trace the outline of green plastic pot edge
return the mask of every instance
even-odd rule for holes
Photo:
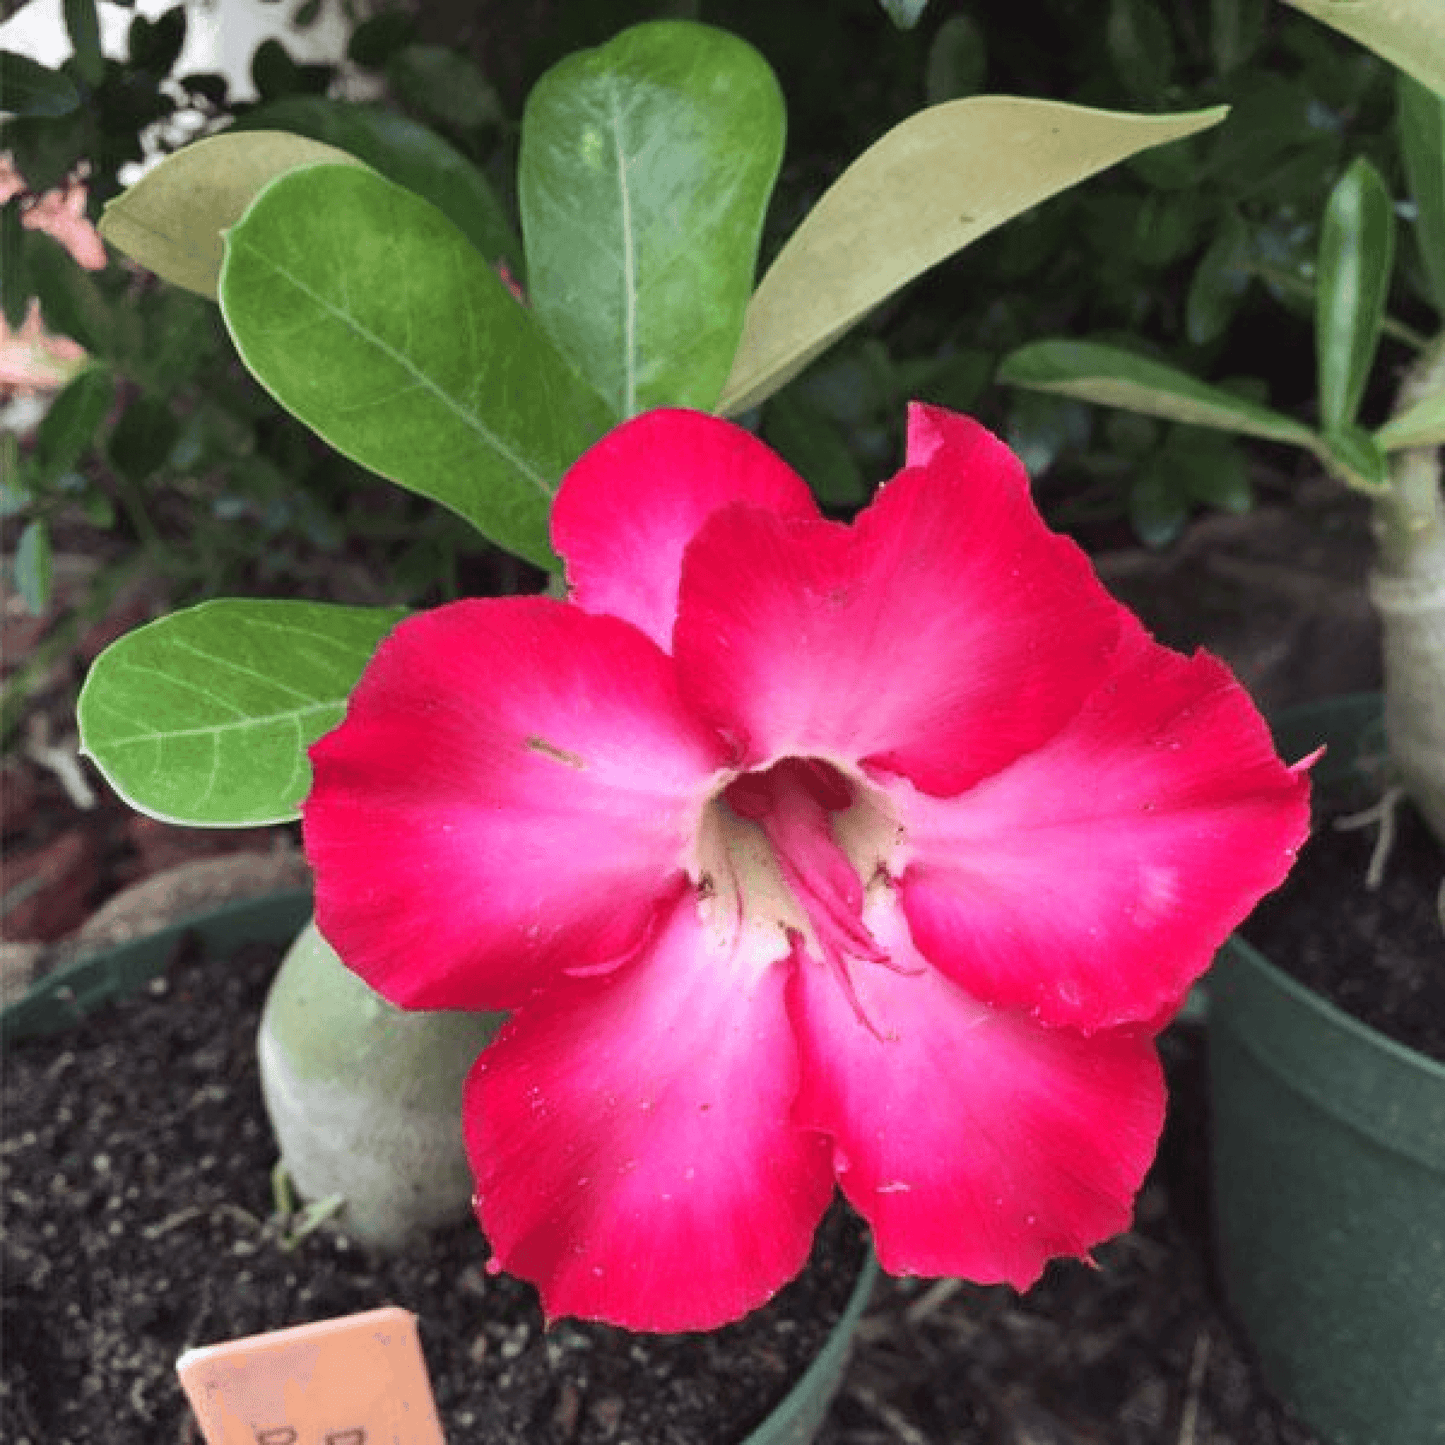
[[[741,1445],[810,1445],[820,1429],[843,1378],[857,1326],[870,1298],[879,1273],[877,1260],[870,1249],[848,1303],[825,1344],[802,1376],[766,1420],[743,1441]]]
[[[309,888],[279,891],[186,916],[150,935],[85,955],[42,977],[0,1013],[0,1044],[55,1034],[76,1025],[104,1004],[137,992],[150,979],[162,973],[178,942],[188,933],[194,934],[208,956],[222,956],[247,943],[289,944],[311,915],[312,899]]]
[[[1223,1282],[1271,1383],[1323,1437],[1342,1445],[1445,1445],[1445,1066],[1376,1032],[1291,978],[1245,942],[1232,939],[1210,975],[1209,1039],[1214,1121],[1216,1229]],[[1298,757],[1325,741],[1330,749],[1314,770],[1315,781],[1325,785],[1345,775],[1356,758],[1381,749],[1379,697],[1358,695],[1290,711],[1278,720],[1275,735],[1286,757]]]
[[[1231,937],[1213,967],[1210,997],[1211,1026],[1225,1030],[1258,1068],[1319,1111],[1371,1141],[1432,1171],[1445,1171],[1445,1066],[1367,1026],[1280,970],[1244,940]]]

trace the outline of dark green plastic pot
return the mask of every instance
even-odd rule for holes
[[[741,1445],[810,1445],[820,1430],[845,1373],[858,1323],[868,1302],[879,1271],[876,1259],[870,1250],[847,1306],[822,1349],[788,1394],[761,1425],[745,1438]]]
[[[1356,1021],[1289,977],[1244,942],[1231,939],[1210,976],[1209,1021],[1217,1237],[1223,1285],[1271,1383],[1313,1428],[1338,1445],[1427,1445],[1445,1441],[1445,1067]],[[1379,749],[1379,699],[1358,697],[1296,710],[1276,730],[1282,751],[1290,760],[1326,741],[1331,749],[1316,771],[1317,787],[1343,776],[1360,754]]]

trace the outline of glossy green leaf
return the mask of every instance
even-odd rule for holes
[[[1445,445],[1445,391],[1437,391],[1419,400],[1406,410],[1395,416],[1374,434],[1376,443],[1386,451],[1435,445]]]
[[[289,98],[250,112],[230,128],[229,136],[252,130],[284,131],[313,139],[360,159],[382,175],[431,202],[452,220],[489,262],[504,260],[517,280],[523,279],[522,246],[498,198],[482,172],[446,141],[422,125],[384,108],[307,96]]]
[[[252,56],[250,70],[252,80],[263,102],[275,101],[303,90],[304,84],[300,68],[280,41],[272,37],[262,42]]]
[[[118,471],[133,483],[142,483],[166,465],[179,436],[179,423],[167,403],[159,397],[142,396],[133,400],[119,419],[109,438],[108,448],[111,461]]]
[[[128,33],[128,53],[133,66],[148,71],[156,78],[167,77],[184,46],[186,31],[186,13],[184,5],[178,4],[165,11],[154,22],[139,14],[132,20]]]
[[[437,208],[368,170],[349,166],[317,166],[273,180],[228,234],[220,291],[223,316],[246,366],[279,401],[349,458],[459,513],[493,541],[546,568],[557,565],[547,540],[550,503],[564,471],[615,420],[595,393],[573,372],[484,259]]]
[[[297,167],[321,162],[361,164],[343,151],[302,136],[280,132],[257,131],[239,134],[228,132],[193,143],[172,154],[106,206],[98,229],[107,241],[167,281],[215,300],[223,251],[223,232],[236,222],[260,190],[276,176]]]
[[[867,486],[859,465],[850,452],[836,425],[801,398],[787,392],[770,399],[762,432],[766,440],[807,482],[821,503],[836,508],[857,507],[867,500]]]
[[[774,392],[876,305],[923,272],[1006,221],[1089,176],[1141,150],[1208,128],[1224,117],[1224,108],[1177,116],[1142,116],[1107,112],[1048,101],[1001,97],[975,97],[927,108],[897,126],[861,156],[823,196],[779,253],[749,303],[742,341],[717,409],[731,414],[748,409]]]
[[[18,539],[14,561],[14,581],[16,589],[28,611],[37,617],[44,613],[49,603],[52,580],[52,551],[48,528],[43,520],[37,519],[27,524]]]
[[[1254,500],[1247,462],[1240,448],[1231,438],[1218,432],[1178,425],[1172,431],[1159,457],[1171,474],[1174,486],[1191,501],[1233,514],[1248,513]]]
[[[23,227],[19,197],[15,197],[0,206],[0,312],[7,326],[17,332],[25,321],[33,291],[31,276],[30,257],[34,235]]]
[[[502,114],[500,102],[495,91],[481,70],[467,57],[443,46],[415,44],[400,49],[388,63],[388,77],[397,96],[408,106],[425,116],[465,131],[501,123]]]
[[[965,14],[956,14],[948,17],[938,28],[929,49],[925,72],[925,96],[929,105],[966,97],[977,92],[984,81],[987,67],[986,41],[977,21]]]
[[[83,370],[59,393],[38,427],[34,454],[37,482],[44,484],[71,470],[96,441],[97,434],[114,401],[116,380],[107,366],[91,366]]]
[[[31,283],[40,301],[44,323],[52,332],[72,338],[89,352],[107,355],[118,330],[117,322],[125,323],[121,307],[113,307],[108,303],[92,273],[78,266],[59,243],[44,233],[33,233],[27,238],[26,259]]]
[[[1195,269],[1186,299],[1186,335],[1195,346],[1206,346],[1223,335],[1236,311],[1250,280],[1250,273],[1246,267],[1248,239],[1245,224],[1236,212],[1230,211],[1223,216],[1216,235]]]
[[[1366,490],[1386,488],[1389,483],[1388,462],[1384,451],[1376,439],[1359,426],[1352,424],[1325,435],[1322,459],[1326,465],[1350,485]]]
[[[0,111],[20,116],[49,117],[64,115],[76,110],[79,105],[79,96],[72,81],[64,74],[41,65],[25,56],[8,50],[0,50]]]
[[[901,29],[912,29],[918,22],[927,6],[928,0],[880,0],[881,6],[895,26]]]
[[[1410,193],[1416,204],[1415,233],[1424,270],[1430,285],[1437,312],[1445,316],[1445,99],[1402,73],[1398,79],[1398,132]]]
[[[294,818],[310,785],[306,748],[342,720],[346,700],[378,643],[404,613],[390,609],[361,609],[291,601],[221,600],[176,613],[129,633],[106,649],[90,669],[77,708],[82,747],[125,801],[142,812],[167,821],[200,826],[232,827],[281,822]]]
[[[1210,48],[1217,73],[1222,77],[1228,76],[1249,61],[1257,50],[1264,34],[1267,18],[1268,0],[1210,0]]]
[[[1174,48],[1169,25],[1154,0],[1109,0],[1105,37],[1110,60],[1117,75],[1130,95],[1153,103],[1162,97],[1169,82],[1174,63]]]
[[[1322,428],[1327,434],[1340,431],[1354,423],[1378,343],[1388,293],[1394,254],[1394,215],[1392,199],[1382,177],[1363,156],[1352,163],[1331,192],[1322,225],[1317,266],[1315,333],[1319,408]]]
[[[63,13],[67,34],[73,48],[75,70],[87,85],[98,86],[104,77],[104,58],[101,47],[96,0],[64,0]]]
[[[634,26],[600,48],[571,55],[541,78],[526,102],[519,167],[519,193],[531,300],[544,326],[621,417],[658,405],[714,406],[737,348],[753,280],[763,216],[783,151],[784,110],[776,79],[764,59],[746,43],[723,32],[690,22],[666,21]]]
[[[383,69],[391,56],[414,39],[417,28],[416,17],[399,9],[385,9],[358,24],[348,44],[347,58],[355,64],[371,69]]]
[[[1364,45],[1439,94],[1445,94],[1445,7],[1440,0],[1285,0],[1289,4]]]
[[[1189,512],[1187,497],[1170,470],[1159,457],[1155,457],[1135,478],[1130,488],[1128,504],[1130,522],[1136,535],[1147,547],[1160,548],[1168,545],[1183,531]]]
[[[1169,365],[1100,343],[1052,340],[1033,343],[1010,354],[1000,366],[996,379],[1003,383],[1067,395],[1105,406],[1119,407],[1161,418],[1318,449],[1319,439],[1304,425],[1224,389],[1200,381]]]

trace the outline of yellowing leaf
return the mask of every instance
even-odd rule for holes
[[[1007,220],[1093,174],[1138,152],[1207,128],[1224,118],[1225,107],[1168,117],[1115,113],[1049,101],[1006,97],[972,97],[927,108],[898,125],[854,162],[824,195],[783,248],[749,302],[741,343],[717,410],[735,414],[764,400],[876,305],[915,277]]]
[[[1440,0],[1285,0],[1289,4],[1364,45],[1439,94],[1445,94],[1445,4]]]
[[[215,300],[223,253],[223,232],[236,222],[263,187],[276,176],[302,166],[320,163],[363,165],[358,159],[332,146],[290,133],[258,131],[214,136],[181,148],[106,206],[99,228],[106,240],[167,281]]]

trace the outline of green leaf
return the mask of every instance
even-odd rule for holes
[[[381,69],[385,67],[392,54],[411,42],[416,32],[416,18],[398,9],[388,9],[380,12],[361,22],[352,34],[348,45],[347,58],[357,65],[370,69]]]
[[[72,338],[89,352],[107,353],[115,331],[114,320],[126,303],[122,303],[113,311],[98,285],[93,274],[78,266],[59,243],[44,233],[34,233],[29,237],[26,253],[31,282],[40,300],[44,322],[51,331]]]
[[[1403,74],[1399,74],[1397,90],[1399,139],[1410,193],[1416,205],[1415,235],[1437,312],[1445,316],[1445,99]]]
[[[1374,437],[1358,426],[1352,424],[1325,435],[1322,458],[1330,469],[1340,475],[1347,484],[1367,491],[1383,489],[1389,485],[1388,461],[1382,448]]]
[[[1220,77],[1226,77],[1246,64],[1255,54],[1263,37],[1267,19],[1267,0],[1210,0],[1210,47],[1216,71]]]
[[[1239,447],[1227,436],[1186,426],[1176,426],[1159,456],[1171,473],[1173,484],[1188,500],[1233,514],[1244,514],[1251,510],[1254,498],[1247,462]]]
[[[16,589],[29,612],[36,617],[45,613],[50,598],[52,578],[52,552],[48,529],[44,521],[36,518],[27,524],[18,539],[14,561],[14,577]]]
[[[228,234],[220,291],[223,316],[245,364],[278,401],[348,457],[452,509],[499,544],[544,567],[558,566],[547,541],[550,504],[563,472],[614,421],[602,402],[568,366],[480,254],[437,208],[360,167],[319,166],[281,176],[267,187]]]
[[[389,79],[399,98],[408,106],[429,118],[466,131],[500,123],[503,118],[500,102],[495,91],[479,68],[467,57],[442,46],[414,44],[405,47],[392,56],[387,68]]]
[[[38,482],[43,485],[71,470],[96,441],[97,434],[113,403],[115,392],[115,378],[108,367],[96,365],[82,371],[59,393],[37,429],[34,457]]]
[[[1367,4],[1354,0],[1286,0],[1292,6],[1361,43],[1438,94],[1445,94],[1445,7],[1437,0],[1373,0]]]
[[[228,136],[255,129],[290,132],[334,147],[365,162],[382,175],[427,200],[447,215],[488,261],[504,260],[519,282],[523,277],[522,247],[502,206],[483,174],[455,148],[426,127],[386,109],[309,97],[294,97],[258,108],[231,126]]]
[[[390,609],[359,609],[302,602],[221,600],[170,615],[124,636],[98,657],[82,689],[77,708],[82,746],[126,803],[164,821],[203,826],[228,827],[276,823],[294,819],[310,784],[306,748],[342,720],[346,699],[380,640],[404,613]]]
[[[106,206],[98,228],[107,241],[167,281],[215,300],[223,250],[222,234],[236,222],[260,190],[274,177],[297,167],[321,162],[360,164],[344,151],[298,135],[275,132],[234,133],[230,131],[192,143],[171,155]]]
[[[977,23],[969,15],[959,14],[948,17],[938,28],[929,50],[925,73],[925,96],[929,105],[965,97],[976,93],[983,82],[987,66],[985,39]]]
[[[1168,365],[1100,343],[1051,340],[1029,344],[1006,357],[995,378],[1003,383],[1063,394],[1105,406],[1119,407],[1157,417],[1297,445],[1316,451],[1320,440],[1304,425],[1224,389],[1200,381]]]
[[[1237,213],[1230,211],[1223,216],[1218,232],[1194,271],[1186,300],[1186,335],[1195,346],[1207,345],[1220,337],[1227,328],[1249,283],[1250,273],[1246,268],[1248,237],[1244,222]]]
[[[821,504],[837,508],[857,507],[867,500],[867,485],[860,469],[835,425],[800,398],[788,392],[772,397],[768,405],[763,430],[766,441],[808,482]]]
[[[909,30],[915,26],[926,8],[928,0],[880,0],[883,9],[895,26],[900,29]]]
[[[69,76],[43,66],[23,55],[7,50],[0,50],[0,111],[20,116],[49,117],[64,115],[76,110],[79,105],[79,96]]]
[[[165,466],[179,435],[179,424],[169,406],[160,398],[141,396],[131,402],[111,433],[108,448],[111,461],[119,472],[134,483],[141,483]]]
[[[304,84],[300,69],[280,41],[272,37],[262,42],[252,56],[250,71],[252,80],[263,102],[273,101],[303,90]]]
[[[1126,89],[1133,95],[1151,103],[1162,98],[1173,70],[1174,50],[1169,26],[1153,0],[1110,0],[1105,30],[1106,43],[1113,68]]]
[[[1315,335],[1321,427],[1327,434],[1340,431],[1354,423],[1380,336],[1393,264],[1394,242],[1394,213],[1391,197],[1381,176],[1363,156],[1352,163],[1331,192],[1322,224],[1317,268]]]
[[[717,409],[737,414],[767,398],[875,306],[918,275],[1006,221],[1089,176],[1145,148],[1174,140],[1218,123],[1224,108],[1176,116],[1137,116],[1014,97],[974,97],[927,108],[898,125],[861,156],[823,196],[778,254],[749,303],[742,341]]]
[[[184,45],[186,30],[186,14],[184,5],[175,5],[152,22],[140,14],[132,20],[128,34],[128,50],[131,64],[157,78],[167,77]]]
[[[519,167],[519,195],[531,298],[541,322],[619,416],[660,405],[714,406],[737,348],[754,275],[764,210],[781,160],[784,120],[782,97],[770,67],[752,47],[726,33],[687,21],[645,23],[625,31],[605,46],[571,55],[541,78],[526,102]]]
[[[1181,533],[1188,518],[1188,504],[1182,488],[1175,485],[1175,480],[1162,458],[1156,455],[1134,480],[1129,493],[1129,515],[1131,524],[1140,541],[1150,548],[1161,548],[1168,545]]]
[[[0,312],[9,328],[18,331],[25,321],[33,291],[30,260],[34,236],[23,228],[19,198],[15,197],[0,207]]]
[[[1437,391],[1424,397],[1394,417],[1374,434],[1376,444],[1386,451],[1445,444],[1445,391]]]
[[[104,78],[105,64],[101,47],[96,0],[64,0],[63,11],[66,30],[74,51],[75,70],[87,85],[98,86]]]

